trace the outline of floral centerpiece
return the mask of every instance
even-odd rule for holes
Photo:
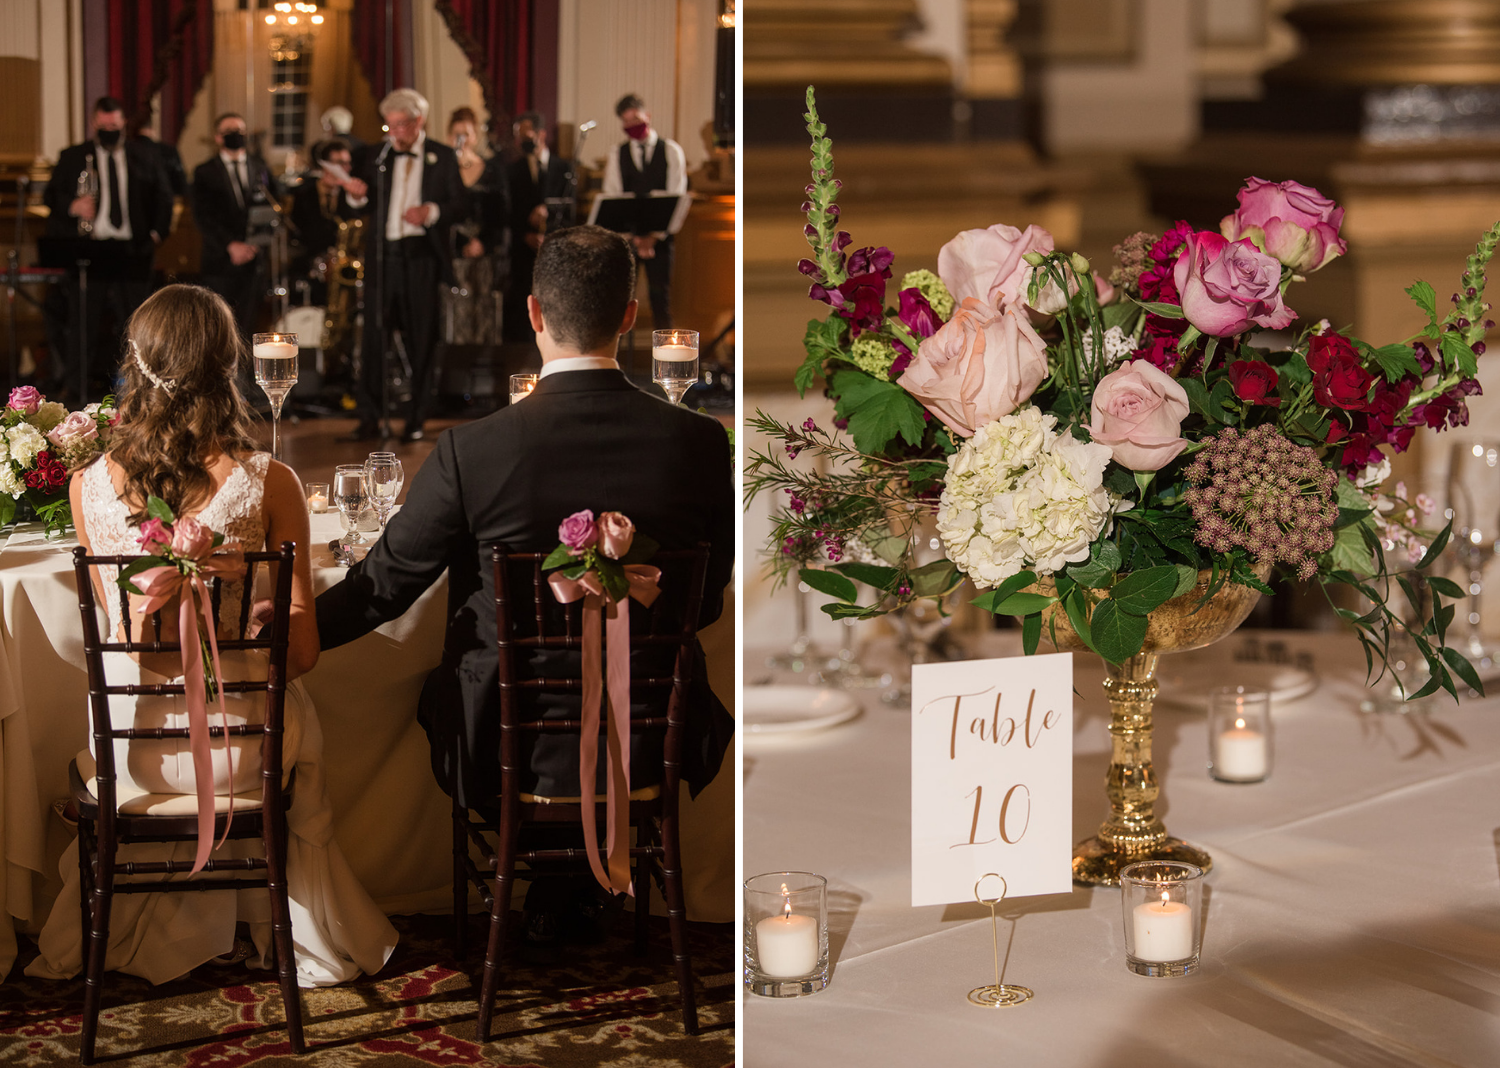
[[[1462,589],[1444,578],[1425,575],[1450,538],[1419,527],[1433,502],[1386,485],[1390,455],[1407,449],[1418,431],[1465,425],[1486,329],[1485,271],[1500,235],[1500,223],[1482,236],[1446,311],[1426,281],[1406,289],[1428,322],[1405,341],[1374,346],[1328,324],[1298,321],[1291,285],[1346,252],[1340,207],[1308,186],[1250,178],[1216,234],[1179,223],[1162,235],[1135,234],[1117,246],[1114,269],[1099,273],[1081,256],[1058,251],[1045,229],[1000,224],[959,234],[939,251],[937,272],[908,272],[888,300],[894,255],[882,246],[848,250],[850,235],[840,229],[831,145],[808,90],[813,175],[803,207],[812,255],[798,265],[832,315],[809,323],[795,385],[803,393],[820,379],[835,408],[834,427],[784,424],[759,412],[751,424],[776,444],[751,454],[747,492],[775,492],[773,566],[835,599],[823,609],[836,618],[868,618],[973,581],[981,608],[1021,619],[1025,651],[1035,652],[1046,619],[1060,610],[1086,646],[1116,665],[1142,651],[1151,612],[1210,576],[1205,602],[1228,583],[1269,593],[1270,571],[1356,590],[1370,605],[1362,611],[1334,605],[1356,631],[1371,661],[1385,659],[1392,629],[1406,628],[1431,673],[1418,695],[1480,681],[1466,660],[1443,641]],[[1404,623],[1390,605],[1397,584],[1416,606],[1419,576],[1431,587],[1430,615]],[[946,559],[917,566],[913,531],[923,519],[934,521]],[[811,473],[791,463],[803,451],[822,456],[826,473]],[[874,602],[861,605],[857,581],[876,590]]]
[[[111,397],[70,414],[61,403],[50,402],[33,387],[25,386],[11,390],[6,406],[0,412],[0,526],[12,522],[22,499],[46,525],[48,535],[64,531],[72,522],[68,497],[68,481],[71,473],[94,459],[108,447],[108,437],[118,417]]]

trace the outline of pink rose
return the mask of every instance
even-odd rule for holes
[[[1297,315],[1284,305],[1280,288],[1281,266],[1275,259],[1261,252],[1248,240],[1231,242],[1216,233],[1198,232],[1190,235],[1174,269],[1174,280],[1181,297],[1181,304],[1186,320],[1204,334],[1221,337],[1239,334],[1254,326],[1270,329],[1285,329]]]
[[[19,411],[27,415],[34,414],[45,398],[36,388],[29,386],[22,386],[11,389],[8,405],[11,409]]]
[[[1315,189],[1293,181],[1273,183],[1252,176],[1238,193],[1239,209],[1221,221],[1222,235],[1232,241],[1247,239],[1281,263],[1300,273],[1315,271],[1346,251],[1348,246],[1338,234],[1345,211]]]
[[[1048,373],[1045,345],[1019,308],[1009,307],[1000,312],[972,296],[964,300],[951,319],[935,335],[922,341],[913,360],[897,381],[957,434],[968,437],[978,428],[1015,410],[1030,397]]]
[[[619,560],[629,552],[633,539],[635,528],[630,519],[618,512],[606,512],[601,514],[598,521],[601,552],[608,558]]]
[[[171,550],[177,557],[196,561],[204,559],[212,553],[214,535],[211,529],[197,520],[190,518],[176,520],[172,529]]]
[[[1004,224],[996,224],[985,230],[963,231],[941,248],[938,258],[938,274],[958,304],[971,297],[996,308],[1024,299],[1028,266],[1021,257],[1030,252],[1052,252],[1055,240],[1047,230],[1031,225],[1024,232]]]
[[[96,419],[82,410],[70,414],[46,435],[49,441],[60,448],[65,448],[76,443],[99,438]]]
[[[140,525],[139,544],[142,552],[149,555],[156,555],[170,547],[173,539],[173,533],[171,527],[158,519],[152,518],[145,521]]]
[[[597,542],[598,534],[594,513],[590,510],[582,510],[564,519],[558,529],[559,540],[575,555],[579,555]]]
[[[1133,471],[1156,471],[1175,459],[1189,443],[1180,434],[1180,424],[1190,411],[1186,391],[1176,380],[1144,360],[1127,361],[1097,383],[1092,399],[1090,432],[1094,440],[1111,448],[1113,460]]]

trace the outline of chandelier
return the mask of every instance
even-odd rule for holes
[[[273,12],[265,15],[264,22],[273,29],[269,44],[271,58],[276,62],[294,62],[312,47],[314,31],[324,23],[324,16],[318,12],[318,4],[301,2],[279,2],[273,5]]]

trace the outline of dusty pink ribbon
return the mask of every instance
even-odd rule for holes
[[[198,820],[197,851],[191,873],[200,872],[214,847],[215,796],[207,716],[207,697],[198,625],[199,597],[218,690],[218,701],[223,719],[229,780],[229,806],[232,811],[234,768],[222,687],[224,682],[210,597],[203,577],[236,573],[244,569],[242,551],[232,550],[203,559],[196,574],[188,575],[169,565],[150,568],[135,575],[131,580],[144,597],[133,610],[143,616],[159,609],[179,596],[179,634],[185,691],[188,707],[190,749],[193,756]],[[219,844],[228,838],[228,820]]]
[[[630,647],[629,602],[632,598],[649,607],[659,595],[660,569],[647,565],[623,565],[629,596],[615,603],[593,569],[574,580],[554,571],[548,581],[558,602],[567,604],[583,598],[583,688],[579,758],[580,798],[585,845],[592,872],[601,886],[613,893],[634,894],[629,872],[630,722]],[[608,716],[606,723],[607,768],[606,847],[608,873],[599,860],[597,830],[594,815],[602,677],[600,613],[605,613],[609,650],[607,670]]]

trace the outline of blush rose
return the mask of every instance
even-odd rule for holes
[[[1338,235],[1345,211],[1315,189],[1293,181],[1273,183],[1252,176],[1238,194],[1239,209],[1221,221],[1221,233],[1229,240],[1249,239],[1260,249],[1296,272],[1311,273],[1347,251],[1347,243]]]
[[[1281,265],[1247,240],[1231,242],[1217,234],[1198,232],[1190,235],[1173,271],[1185,319],[1205,335],[1224,337],[1239,334],[1253,327],[1282,330],[1296,318],[1296,313],[1285,306],[1280,287]]]
[[[194,560],[200,560],[206,557],[212,552],[214,535],[210,528],[193,518],[184,518],[176,521],[172,528],[171,550],[179,558]]]
[[[1189,443],[1180,433],[1181,422],[1190,413],[1186,391],[1176,380],[1145,361],[1127,361],[1098,382],[1092,398],[1089,431],[1095,441],[1110,447],[1114,461],[1133,471],[1157,471],[1175,459]]]
[[[635,528],[630,519],[618,512],[605,512],[600,515],[598,522],[600,551],[610,559],[619,560],[628,553],[632,544]]]
[[[921,342],[916,355],[897,382],[957,434],[970,437],[976,429],[1016,410],[1027,400],[1047,375],[1046,347],[1019,308],[995,309],[969,296],[937,333]]]
[[[938,257],[938,274],[956,301],[961,303],[967,298],[974,298],[992,307],[998,308],[1024,298],[1028,265],[1023,258],[1028,252],[1053,252],[1055,243],[1052,234],[1034,224],[1023,231],[1005,224],[996,224],[987,229],[963,231],[942,247]]]

